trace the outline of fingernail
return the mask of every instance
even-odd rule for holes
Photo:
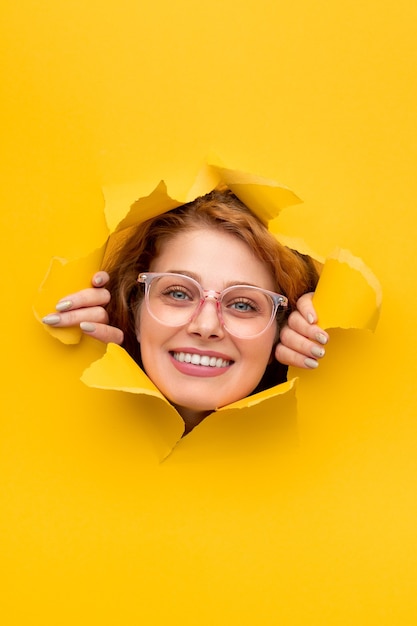
[[[83,331],[88,332],[93,332],[96,330],[96,326],[94,323],[88,322],[81,322],[80,325],[80,327]]]
[[[97,276],[99,277],[94,278],[94,283],[96,286],[100,286],[103,282],[103,278],[101,276]]]
[[[314,369],[318,367],[319,365],[319,363],[315,360],[310,358],[306,358],[304,362],[304,363],[306,366],[306,367]]]
[[[328,337],[322,333],[317,333],[316,336],[316,340],[323,345],[327,344],[328,340]]]
[[[58,302],[55,308],[59,311],[62,312],[66,311],[72,307],[73,303],[71,300],[64,300]]]
[[[48,325],[54,325],[58,324],[61,320],[60,316],[56,314],[52,314],[45,316],[42,320],[42,322]]]
[[[308,322],[311,324],[313,324],[315,321],[315,319],[312,313],[308,313],[307,318]]]
[[[325,350],[324,349],[317,346],[315,346],[311,348],[311,351],[312,355],[318,358],[322,358],[325,354]]]

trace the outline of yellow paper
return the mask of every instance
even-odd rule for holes
[[[270,438],[283,439],[288,445],[288,434],[296,442],[296,424],[295,379],[236,402],[220,409],[208,417],[187,436],[187,440],[197,441],[201,445],[207,446],[210,455],[221,448],[227,457],[226,450],[233,456],[237,453],[242,454],[259,454]],[[124,349],[114,344],[109,344],[105,355],[84,371],[81,380],[88,386],[104,390],[113,390],[126,392],[138,395],[138,409],[153,427],[151,433],[152,441],[162,460],[169,454],[182,437],[184,430],[184,423],[181,417]],[[152,396],[159,400],[152,414],[146,413],[140,396]],[[290,392],[289,399],[282,398]]]
[[[106,246],[102,246],[86,257],[70,261],[56,257],[52,259],[50,266],[43,282],[39,288],[34,304],[34,314],[40,322],[42,317],[53,312],[59,299],[66,295],[90,286],[93,273],[99,269]],[[42,325],[46,331],[66,344],[75,344],[79,342],[82,336],[82,332],[79,327],[59,328],[43,324]]]
[[[207,193],[220,184],[227,185],[260,220],[267,224],[270,220],[278,216],[281,210],[287,206],[302,202],[290,189],[283,185],[256,175],[207,163],[202,166],[189,190],[185,192],[183,197],[175,199],[168,194],[167,187],[162,179],[158,185],[148,196],[141,196],[132,203],[132,199],[135,195],[135,189],[143,188],[143,184],[118,185],[104,190],[104,194],[106,202],[105,211],[106,218],[110,231],[118,231],[156,216],[192,200],[198,196]]]
[[[109,188],[104,190],[105,202],[105,210],[106,220],[109,226],[110,231],[118,231],[138,223],[175,208],[182,203],[169,197],[165,183],[162,180],[152,193],[147,196],[140,197],[132,203],[132,198],[135,198],[134,191],[135,185],[120,185],[115,188]]]
[[[362,260],[354,256],[348,251],[339,249],[326,259],[314,297],[313,302],[318,312],[320,323],[324,328],[353,328],[375,330],[379,317],[382,299],[381,285],[370,269],[366,267]]]
[[[2,621],[9,626],[123,625],[242,626],[414,626],[417,618],[417,428],[415,303],[417,299],[415,234],[417,230],[415,161],[417,140],[416,100],[417,64],[415,4],[409,0],[318,3],[308,0],[292,3],[253,0],[192,3],[188,0],[69,2],[22,0],[3,2],[0,39],[2,74],[1,228],[2,236],[2,389],[0,474]],[[51,257],[77,258],[102,245],[108,234],[104,223],[101,191],[125,181],[142,181],[123,206],[149,194],[163,177],[173,198],[189,200],[210,188],[212,182],[191,183],[211,148],[228,165],[286,183],[305,202],[282,210],[272,226],[278,236],[301,239],[323,260],[337,245],[364,259],[382,283],[383,304],[376,332],[331,328],[326,354],[316,371],[298,371],[297,388],[279,398],[285,403],[296,392],[296,425],[299,447],[287,436],[278,404],[266,413],[267,400],[223,422],[221,410],[179,442],[163,464],[148,417],[170,408],[155,396],[89,388],[78,377],[103,350],[89,338],[71,347],[51,338],[32,315],[32,304]],[[261,428],[251,447],[238,428],[253,418],[272,424],[268,436]],[[57,287],[41,316],[68,290]],[[90,284],[90,271],[76,280],[76,289]],[[324,316],[330,303],[316,301]]]
[[[122,391],[137,394],[150,395],[159,400],[152,414],[144,414],[151,429],[153,440],[161,459],[165,458],[184,433],[184,422],[176,411],[131,358],[124,349],[114,344],[109,344],[105,355],[98,361],[92,364],[83,374],[81,379],[86,385],[102,389]],[[140,401],[137,408],[140,409]]]
[[[218,173],[222,182],[227,185],[244,204],[249,207],[254,214],[265,224],[279,215],[280,211],[284,208],[301,202],[294,192],[287,187],[274,181],[269,180],[264,178],[235,170],[212,166]]]

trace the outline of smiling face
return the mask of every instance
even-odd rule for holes
[[[213,410],[243,398],[254,390],[262,377],[270,358],[277,330],[275,322],[265,332],[253,338],[238,338],[229,334],[220,323],[215,302],[208,299],[195,318],[183,327],[170,327],[160,323],[150,315],[144,302],[140,308],[137,327],[137,336],[140,343],[143,366],[148,376],[173,405],[177,407],[188,427],[192,427]],[[161,252],[153,261],[148,270],[152,272],[171,272],[190,275],[198,280],[204,289],[221,291],[231,284],[250,284],[275,292],[274,280],[268,269],[253,254],[248,245],[231,234],[206,227],[180,233],[164,243]]]

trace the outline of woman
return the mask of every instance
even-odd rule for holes
[[[78,322],[84,331],[100,339],[121,343],[183,417],[188,432],[214,409],[238,400],[254,392],[285,380],[285,373],[273,356],[280,355],[279,336],[289,338],[288,345],[284,345],[284,362],[298,342],[299,361],[304,348],[312,355],[304,358],[304,367],[313,367],[324,353],[322,346],[327,340],[327,335],[313,323],[315,314],[310,304],[303,304],[308,316],[305,324],[300,312],[293,314],[294,328],[283,329],[288,313],[295,311],[300,296],[314,290],[318,279],[317,269],[311,260],[281,245],[239,199],[228,190],[217,190],[132,228],[106,262],[105,268],[109,275],[109,289],[85,290],[61,300],[56,307],[60,313],[43,318],[45,323],[64,327]],[[104,284],[106,275],[98,273],[95,284]],[[315,333],[313,343],[304,324]]]

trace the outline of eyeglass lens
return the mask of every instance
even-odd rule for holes
[[[150,311],[155,318],[167,325],[178,326],[188,323],[193,317],[201,304],[204,294],[200,289],[198,283],[186,276],[173,275],[166,275],[153,279],[149,286],[148,297],[148,304]],[[270,323],[274,309],[274,304],[272,298],[257,287],[245,286],[234,286],[225,290],[222,294],[219,307],[221,318],[225,327],[230,333],[242,336],[252,336],[261,333]]]

